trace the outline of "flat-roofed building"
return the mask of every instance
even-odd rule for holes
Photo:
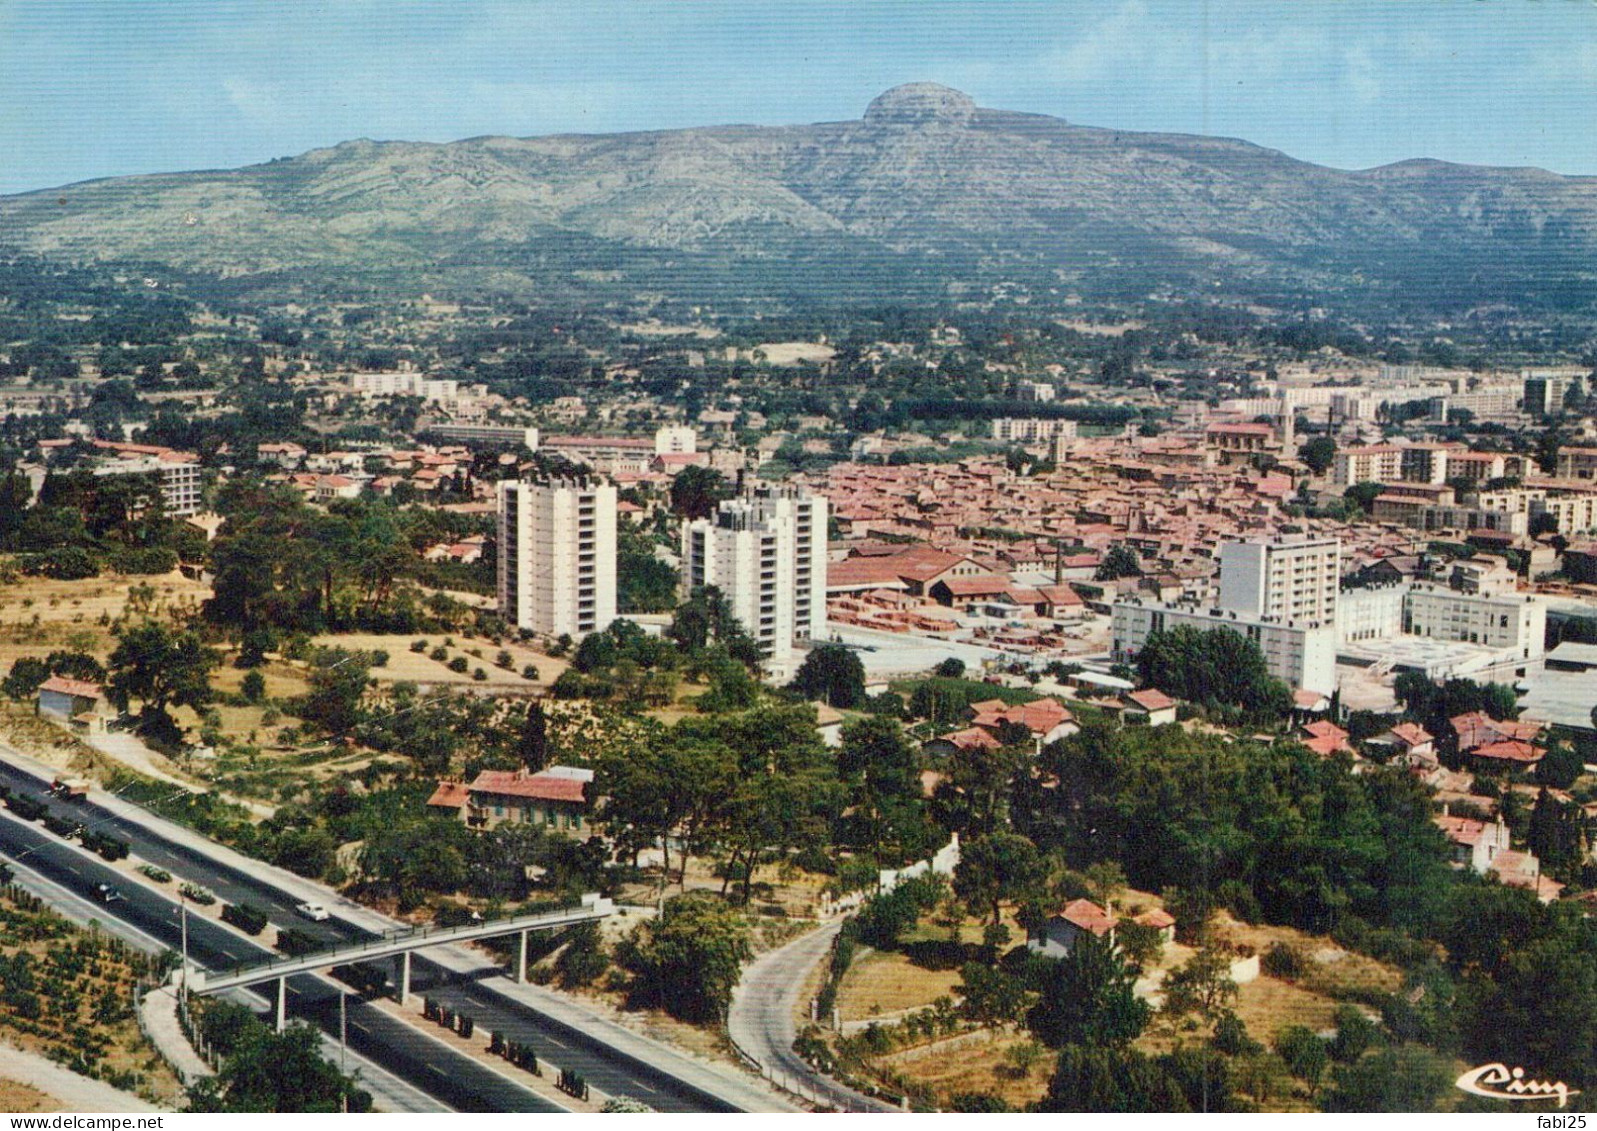
[[[1271,539],[1225,542],[1221,547],[1219,607],[1250,616],[1308,623],[1333,624],[1340,577],[1341,542],[1335,538]]]
[[[518,627],[554,639],[566,634],[576,639],[607,627],[616,617],[616,530],[617,494],[615,486],[589,477],[535,481],[502,481],[498,488],[498,592],[500,615]]]

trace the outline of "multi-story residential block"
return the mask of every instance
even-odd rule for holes
[[[1405,602],[1403,628],[1405,634],[1446,641],[1463,642],[1512,651],[1527,660],[1543,655],[1546,620],[1546,605],[1539,597],[1514,593],[1493,595],[1463,593],[1447,587],[1419,585],[1410,589]]]
[[[735,616],[757,641],[769,679],[786,679],[793,673],[794,642],[821,634],[825,624],[827,503],[825,497],[789,488],[762,486],[721,504],[711,518],[688,523],[683,532],[683,593],[714,585],[726,597]]]
[[[1054,401],[1056,396],[1056,388],[1052,383],[1041,381],[1021,381],[1018,388],[1020,400],[1036,403],[1045,403]]]
[[[1264,539],[1224,543],[1221,547],[1219,602],[1222,610],[1254,617],[1313,624],[1333,624],[1340,578],[1341,542],[1335,538],[1306,538],[1298,539]]]
[[[1338,450],[1333,458],[1332,481],[1334,486],[1344,488],[1361,482],[1389,482],[1401,479],[1402,459],[1402,448],[1396,445],[1383,444],[1360,447],[1352,447]]]
[[[1336,688],[1335,668],[1337,632],[1331,621],[1314,624],[1287,622],[1218,609],[1204,609],[1190,605],[1155,603],[1133,599],[1116,602],[1112,607],[1113,655],[1117,662],[1133,663],[1151,634],[1186,625],[1203,631],[1231,629],[1255,643],[1263,655],[1270,674],[1293,688],[1330,695]]]
[[[616,616],[616,530],[617,494],[615,486],[592,479],[554,479],[545,481],[504,481],[499,484],[498,561],[498,593],[500,614],[520,628],[548,637],[578,637],[606,628]]]
[[[392,372],[355,373],[350,375],[349,386],[351,391],[364,397],[416,397],[428,402],[438,402],[460,399],[463,387],[458,380],[446,378],[430,378],[421,373],[400,371]],[[486,394],[486,386],[465,386],[468,393],[478,395]]]
[[[446,439],[493,444],[519,445],[535,452],[539,449],[540,429],[530,426],[481,424],[456,424],[431,424],[423,430]]]
[[[1538,370],[1523,370],[1523,407],[1525,412],[1541,416],[1554,415],[1563,409],[1567,397],[1572,391],[1577,397],[1585,393],[1588,370],[1579,367]]]
[[[1073,439],[1077,436],[1078,426],[1074,420],[1027,417],[1018,418],[995,418],[990,424],[991,438],[998,441],[1014,443],[1045,443],[1061,437]]]
[[[1564,447],[1558,454],[1556,473],[1557,478],[1591,480],[1597,479],[1597,447],[1577,447]]]
[[[190,517],[200,512],[202,505],[203,473],[196,456],[142,445],[97,443],[97,447],[114,450],[114,457],[97,461],[91,470],[95,476],[148,476],[159,485],[163,511],[169,517]]]

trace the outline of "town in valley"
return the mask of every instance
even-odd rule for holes
[[[1083,127],[919,81],[883,92],[853,121],[427,143],[357,141],[236,170],[118,178],[0,196],[0,1108],[20,1112],[1190,1112],[1527,1111],[1564,1127],[1597,1096],[1597,333],[1590,178],[1418,161],[1350,174],[1230,140]],[[1546,1088],[1532,1097],[1472,1084],[1486,1065]]]

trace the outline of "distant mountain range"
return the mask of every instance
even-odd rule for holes
[[[309,287],[466,293],[484,288],[531,294],[655,294],[699,301],[800,298],[874,301],[983,295],[1002,283],[1030,295],[1201,293],[1387,310],[1452,311],[1497,304],[1527,310],[1597,310],[1597,178],[1416,160],[1353,173],[1322,167],[1238,140],[1096,129],[1049,117],[980,108],[959,91],[913,83],[881,94],[860,120],[789,127],[727,126],[617,135],[477,138],[444,144],[356,141],[238,170],[125,177],[0,198],[0,245],[53,258],[140,264],[220,279],[240,291],[288,293]]]

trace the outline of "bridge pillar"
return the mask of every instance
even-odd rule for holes
[[[279,977],[277,981],[277,988],[275,1018],[275,1028],[278,1033],[282,1033],[286,1024],[286,977]]]
[[[530,932],[523,931],[519,933],[518,944],[518,954],[515,981],[522,984],[526,983],[528,937]]]
[[[411,969],[411,952],[405,951],[398,956],[399,969],[398,974],[398,1001],[401,1006],[407,1006],[410,995]]]

